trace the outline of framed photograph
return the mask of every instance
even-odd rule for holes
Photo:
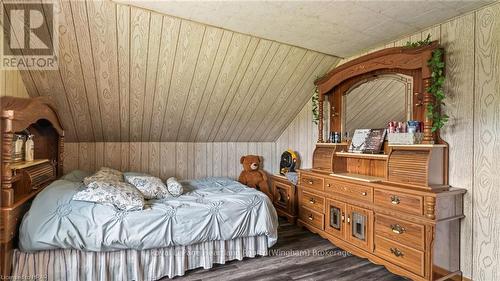
[[[349,148],[349,152],[358,153],[367,153],[376,154],[381,152],[383,143],[386,135],[386,129],[356,129],[353,135]]]

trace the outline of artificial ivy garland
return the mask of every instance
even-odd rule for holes
[[[312,121],[315,125],[318,125],[319,119],[318,105],[319,97],[319,92],[317,88],[315,86],[314,93],[311,99],[312,105],[312,112],[313,116]]]
[[[437,49],[433,51],[432,56],[428,61],[428,65],[431,69],[431,85],[426,90],[427,92],[432,94],[435,98],[435,104],[429,104],[426,109],[426,113],[427,117],[433,120],[432,132],[435,132],[443,127],[449,119],[449,116],[441,113],[441,108],[445,105],[443,101],[446,97],[444,93],[443,86],[445,81],[443,56],[444,52],[442,49]],[[432,44],[430,33],[424,40],[413,42],[408,41],[404,47],[415,48]]]
[[[429,60],[428,65],[431,69],[431,85],[425,90],[432,94],[435,98],[435,102],[433,105],[432,103],[427,106],[426,111],[427,116],[433,120],[432,133],[442,128],[446,123],[449,119],[449,116],[441,113],[441,107],[445,105],[443,101],[446,97],[443,89],[443,85],[445,80],[444,72],[443,49],[437,49],[433,51],[432,56]]]

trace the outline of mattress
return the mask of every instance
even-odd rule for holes
[[[179,197],[147,201],[144,210],[129,212],[118,210],[111,206],[71,200],[74,194],[84,187],[81,180],[85,174],[75,172],[54,182],[37,195],[30,209],[23,219],[20,229],[19,249],[24,252],[57,249],[74,249],[86,251],[113,251],[129,249],[141,250],[190,245],[210,241],[221,241],[239,238],[266,235],[269,248],[276,243],[278,222],[276,212],[269,198],[259,191],[245,186],[235,181],[225,178],[208,178],[196,180],[182,181],[185,193]]]

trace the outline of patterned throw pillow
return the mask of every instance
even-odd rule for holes
[[[91,182],[98,181],[104,181],[123,182],[123,173],[120,171],[106,167],[101,167],[99,171],[98,171],[94,174],[88,177],[85,177],[83,181],[86,186],[89,186]]]
[[[73,200],[99,203],[116,207],[117,209],[129,211],[142,210],[144,205],[144,198],[139,190],[138,190],[132,185],[124,182],[116,181],[93,181],[89,183],[88,188],[78,192],[73,196]]]
[[[170,178],[168,178],[166,182],[168,191],[170,194],[176,197],[180,196],[183,192],[183,188],[181,184],[178,182],[176,178],[172,177]]]
[[[137,188],[143,195],[145,199],[158,199],[165,198],[171,196],[168,191],[167,186],[163,183],[161,179],[153,176],[148,175],[132,174],[125,173],[124,176],[126,182],[131,184]]]

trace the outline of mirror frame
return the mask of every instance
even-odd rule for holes
[[[424,132],[423,144],[443,143],[444,142],[439,136],[439,132],[432,132],[432,119],[427,116],[425,112],[427,105],[435,103],[432,94],[425,90],[430,86],[431,80],[431,70],[427,64],[428,60],[432,57],[432,52],[439,47],[438,42],[434,40],[431,44],[417,48],[399,47],[387,48],[358,58],[341,65],[331,71],[323,77],[315,81],[319,94],[318,109],[319,113],[318,132],[318,143],[324,143],[323,128],[323,105],[326,98],[330,103],[330,131],[335,131],[340,132],[342,128],[342,99],[345,93],[353,86],[361,81],[385,74],[401,74],[413,77],[413,84],[412,119],[422,121],[424,125],[423,134]]]

